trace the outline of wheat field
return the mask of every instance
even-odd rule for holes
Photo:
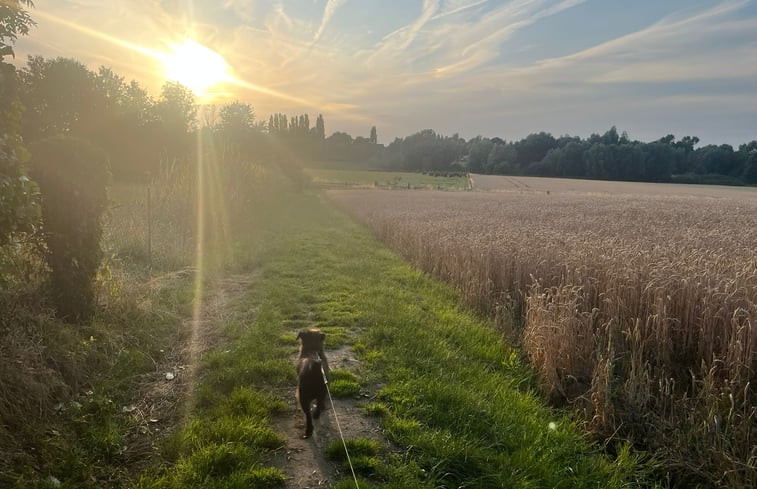
[[[598,437],[611,442],[627,440],[658,455],[665,471],[678,481],[697,481],[721,487],[752,487],[755,483],[757,406],[754,387],[757,364],[757,189],[742,189],[502,177],[473,177],[475,189],[485,179],[487,191],[460,193],[364,190],[328,192],[331,197],[393,249],[423,270],[456,286],[467,304],[496,317],[510,338],[519,342],[539,376],[545,393],[556,403],[571,403],[583,414],[587,427]]]

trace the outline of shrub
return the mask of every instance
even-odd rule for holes
[[[32,146],[31,171],[40,188],[42,199],[42,214],[44,237],[47,247],[47,261],[51,271],[51,283],[54,302],[59,315],[63,318],[79,321],[87,319],[92,313],[94,297],[93,284],[101,258],[100,240],[102,233],[101,218],[107,206],[106,186],[109,176],[106,155],[85,141],[64,136],[41,141]]]
[[[12,65],[0,62],[0,119],[2,131],[0,131],[0,245],[7,244],[14,233],[31,231],[38,217],[38,209],[36,205],[36,186],[26,177],[24,164],[28,156],[20,137],[19,130],[22,108],[17,96],[17,87],[15,71]]]

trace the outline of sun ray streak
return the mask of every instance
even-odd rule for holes
[[[86,26],[81,25],[71,21],[40,11],[35,11],[35,17],[59,24],[82,33],[98,39],[103,40],[115,45],[153,58],[157,60],[162,61],[167,58],[167,54],[147,48],[138,44],[130,42]]]
[[[198,131],[197,139],[196,182],[196,221],[194,290],[192,309],[192,316],[190,345],[195,345],[201,325],[203,310],[203,286],[205,271],[205,196],[204,186],[205,174],[204,161],[202,151],[203,147],[201,135]],[[190,360],[189,364],[193,366],[197,364],[199,352],[192,348],[190,352]],[[194,381],[194,372],[190,372],[190,381]],[[190,402],[187,403],[187,409],[191,409],[192,402],[190,397]],[[195,391],[190,386],[189,393]]]

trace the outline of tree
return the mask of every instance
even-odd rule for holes
[[[245,132],[254,128],[255,115],[252,106],[248,104],[236,101],[222,107],[220,111],[220,120],[218,124],[219,129],[229,132]]]
[[[17,233],[31,231],[39,215],[36,186],[27,176],[25,165],[28,155],[21,136],[21,131],[23,107],[19,98],[19,87],[18,78],[14,66],[4,62],[5,56],[13,56],[13,45],[18,36],[27,34],[30,26],[34,25],[28,13],[22,9],[21,5],[32,6],[31,0],[4,0],[0,5],[0,245],[6,244]]]
[[[518,158],[517,162],[518,166],[522,168],[532,163],[541,161],[546,155],[548,151],[557,147],[559,142],[549,133],[541,132],[537,134],[531,134],[519,142],[515,143],[515,147],[517,151]]]
[[[325,140],[325,127],[324,120],[322,114],[319,114],[316,120],[315,133],[316,139],[321,140]]]
[[[694,169],[697,173],[708,174],[735,175],[738,171],[738,160],[735,153],[730,145],[708,145],[695,150],[692,156]]]
[[[178,83],[168,82],[162,86],[161,97],[155,106],[160,137],[166,158],[182,158],[190,151],[189,135],[196,127],[196,120],[197,108],[194,95],[191,90]]]
[[[619,144],[620,137],[615,126],[612,126],[601,138],[603,144],[610,145],[615,145]]]
[[[672,173],[674,163],[677,157],[677,149],[670,145],[659,141],[644,145],[643,150],[645,154],[643,180],[652,182],[669,181]]]
[[[238,152],[238,156],[249,158],[253,152],[253,148],[257,142],[257,138],[254,138],[257,132],[255,125],[255,117],[253,108],[248,104],[236,101],[232,103],[224,105],[220,110],[219,121],[215,128],[216,134],[227,144],[227,148]]]
[[[470,172],[477,173],[481,173],[485,171],[489,154],[492,150],[493,144],[490,139],[479,136],[469,141],[469,158],[468,163]]]
[[[757,139],[747,144],[744,144],[739,147],[739,153],[743,161],[742,165],[743,169],[742,178],[748,183],[757,183]]]
[[[512,174],[515,170],[514,166],[518,156],[517,150],[515,148],[512,144],[494,144],[487,158],[486,169],[486,173],[495,174]]]
[[[377,144],[377,131],[375,126],[372,126],[369,139],[372,145],[373,144]]]
[[[333,145],[344,147],[350,146],[353,141],[352,137],[348,133],[338,131],[329,136],[326,141]]]
[[[197,111],[196,98],[190,89],[176,82],[168,82],[163,85],[161,92],[161,97],[158,102],[156,108],[159,120],[163,122],[169,129],[174,130],[178,133],[185,134],[195,129]]]
[[[27,110],[24,119],[23,135],[28,142],[63,134],[87,137],[92,130],[98,128],[102,122],[102,116],[105,109],[105,94],[97,92],[96,75],[75,59],[65,58],[46,59],[40,56],[29,57],[27,65],[19,74],[23,84],[22,101]]]
[[[542,161],[544,163],[543,174],[552,176],[571,177],[586,177],[586,169],[584,159],[584,153],[587,145],[576,138],[578,140],[572,140],[562,147],[556,149],[550,150]]]
[[[6,56],[14,56],[13,46],[20,35],[27,35],[30,27],[36,25],[27,11],[22,6],[33,7],[32,0],[3,0],[0,3],[0,62]]]

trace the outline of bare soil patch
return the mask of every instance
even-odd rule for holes
[[[345,472],[337,465],[326,458],[325,449],[331,442],[341,439],[335,416],[337,417],[345,439],[362,438],[370,438],[385,442],[385,437],[376,419],[365,415],[364,407],[369,402],[371,395],[364,390],[358,398],[333,399],[334,407],[327,401],[328,407],[318,420],[314,420],[315,429],[312,438],[303,439],[305,424],[304,415],[295,400],[295,385],[290,391],[282,394],[288,405],[288,411],[272,421],[275,428],[286,437],[286,445],[274,453],[271,462],[275,466],[281,469],[288,476],[285,487],[305,489],[329,487],[342,478],[350,476],[349,471]],[[354,371],[359,363],[348,345],[338,349],[326,350],[330,368]],[[296,355],[292,355],[292,368],[294,369]]]

